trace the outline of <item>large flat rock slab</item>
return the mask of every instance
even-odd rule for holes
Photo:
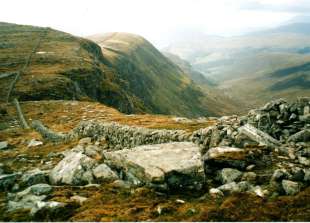
[[[201,157],[198,146],[190,142],[173,142],[175,143],[170,143],[151,145],[139,146],[132,149],[126,149],[118,151],[108,152],[104,153],[105,161],[110,167],[123,171],[127,178],[135,182],[153,186],[156,185],[169,188],[197,188],[202,185],[204,178],[203,163],[202,165]]]

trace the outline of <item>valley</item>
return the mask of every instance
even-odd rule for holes
[[[114,32],[80,37],[51,28],[0,22],[0,221],[89,221],[93,222],[110,221],[310,221],[310,49],[309,24],[293,24],[236,37],[224,37],[193,34],[196,38],[177,41],[160,51],[143,36],[124,32]]]
[[[271,100],[282,97],[292,101],[297,96],[310,96],[309,72],[306,68],[310,58],[306,50],[310,43],[308,29],[310,23],[293,23],[288,25],[284,25],[277,28],[256,32],[246,34],[242,36],[230,37],[225,37],[209,36],[197,34],[195,41],[185,40],[177,42],[164,49],[164,50],[177,55],[191,63],[192,67],[217,84],[217,88],[224,94],[246,105],[248,109],[258,107]]]

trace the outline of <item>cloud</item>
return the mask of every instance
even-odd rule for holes
[[[240,9],[243,10],[248,10],[265,11],[282,12],[297,13],[308,14],[310,11],[310,1],[306,0],[244,0],[240,5]]]

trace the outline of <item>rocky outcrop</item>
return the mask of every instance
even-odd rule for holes
[[[111,167],[124,173],[126,179],[137,185],[145,185],[162,189],[171,189],[173,188],[178,189],[187,188],[194,189],[201,188],[204,178],[203,167],[199,151],[199,147],[189,142],[182,142],[178,143],[168,143],[153,145],[141,146],[130,149],[126,149],[119,151],[108,152],[104,153],[105,163]]]

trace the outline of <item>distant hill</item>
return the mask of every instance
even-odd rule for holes
[[[207,78],[211,78],[217,82],[217,88],[225,94],[235,100],[241,99],[250,108],[261,105],[270,100],[279,97],[285,97],[289,99],[295,96],[310,96],[310,87],[308,82],[310,73],[308,70],[304,70],[304,66],[310,62],[310,23],[301,22],[303,23],[289,23],[282,26],[241,36],[231,37],[212,37],[204,36],[199,40],[184,42],[183,41],[177,42],[163,50],[177,55],[189,61],[195,70],[197,70],[204,74]],[[281,71],[285,71],[293,73],[289,76],[271,76]]]

